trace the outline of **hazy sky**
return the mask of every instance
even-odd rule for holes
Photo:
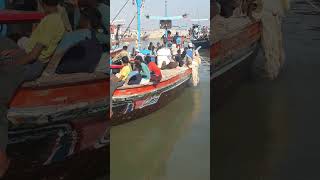
[[[196,19],[200,18],[201,19],[205,18],[209,19],[210,15],[210,0],[168,0],[168,16],[178,16],[188,12],[190,18]],[[142,28],[149,29],[155,29],[159,28],[159,21],[155,20],[150,20],[146,19],[144,15],[147,14],[154,16],[164,16],[165,12],[165,0],[145,0],[145,7],[143,11],[142,20]],[[129,0],[129,2],[118,17],[117,19],[124,19],[126,22],[128,25],[136,12],[136,6],[132,4],[132,0]],[[121,8],[126,2],[128,0],[110,0],[110,7],[111,15],[110,19],[112,20]],[[173,21],[173,25],[182,25],[187,24],[190,28],[192,22],[184,20],[178,21]],[[136,28],[136,19],[132,24],[131,28]],[[202,21],[201,24],[208,25],[210,21]]]

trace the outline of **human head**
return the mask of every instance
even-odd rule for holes
[[[101,21],[102,17],[99,11],[95,8],[86,8],[81,11],[80,21],[79,24],[80,28],[88,28],[97,29],[101,27]]]
[[[178,49],[177,54],[181,54],[181,49]]]
[[[148,64],[151,62],[151,55],[150,57],[149,55],[145,57],[145,61],[147,65]]]
[[[42,7],[45,13],[49,13],[53,10],[56,10],[57,8],[58,3],[59,5],[59,0],[41,0],[40,3],[40,4]]]
[[[123,45],[123,50],[127,50],[128,48],[129,47],[125,45],[124,47]]]
[[[139,70],[140,72],[142,69],[141,62],[138,60],[136,60],[135,63],[135,68]]]
[[[135,59],[136,61],[143,62],[143,60],[142,56],[136,56]]]
[[[171,34],[171,31],[169,29],[167,32],[168,36],[172,35]]]
[[[177,31],[176,33],[177,37],[179,34]]]
[[[127,65],[129,62],[129,58],[127,56],[123,56],[125,57],[122,57],[122,60],[123,64]]]

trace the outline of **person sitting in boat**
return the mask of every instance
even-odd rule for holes
[[[182,60],[185,59],[186,55],[186,51],[187,49],[188,48],[184,47],[183,46],[181,56]]]
[[[105,50],[109,48],[108,47],[107,43],[111,37],[107,36],[110,34],[107,27],[109,21],[108,20],[109,15],[108,17],[110,11],[109,8],[104,0],[69,0],[72,5],[73,3],[74,8],[73,15],[74,16],[72,21],[73,23],[73,28],[74,30],[78,28],[80,24],[81,15],[81,11],[86,8],[93,8],[98,10],[101,16],[100,21],[100,25],[101,25],[98,29],[97,27],[96,36],[98,40]]]
[[[111,79],[111,85],[110,89],[111,95],[113,94],[114,90],[118,88],[119,87],[123,86],[127,80],[129,75],[132,71],[131,64],[130,66],[129,58],[127,56],[123,56],[121,60],[123,64],[123,66],[120,71],[120,72],[115,75],[111,75],[110,81]]]
[[[129,45],[125,44],[122,49],[121,52],[114,57],[113,60],[114,61],[121,59],[124,57],[128,57],[129,60],[130,56],[128,50],[128,46]]]
[[[68,32],[64,34],[63,38],[56,50],[58,52],[62,52],[69,49],[71,47],[79,42],[87,39],[91,39],[91,32],[94,31],[96,35],[96,33],[101,26],[101,15],[97,9],[95,8],[87,8],[81,11],[81,16],[80,20],[79,27],[78,29],[72,32]]]
[[[142,79],[142,74],[141,76],[140,72],[142,69],[141,64],[136,61],[135,62],[135,69],[129,73],[129,74],[125,82],[126,85],[136,85],[140,84]]]
[[[162,77],[162,74],[160,69],[156,64],[156,63],[151,61],[151,57],[150,56],[146,56],[145,59],[145,61],[148,66],[149,70],[151,74],[150,81],[155,82],[153,83],[157,84],[161,81]]]
[[[80,21],[80,17],[81,13],[80,6],[88,7],[91,8],[95,8],[99,11],[102,16],[101,23],[103,25],[102,28],[104,32],[105,33],[108,28],[109,19],[108,21],[110,11],[108,6],[105,0],[69,0],[72,5],[73,3],[74,9],[74,21],[73,28],[76,29],[79,25]]]
[[[139,74],[140,73],[142,77],[140,84],[144,85],[149,83],[150,81],[150,77],[151,77],[149,68],[144,62],[143,58],[140,56],[136,56],[135,60],[135,64],[138,68],[140,70]]]
[[[144,61],[145,56],[139,49],[135,49],[135,59],[137,56],[141,56]]]
[[[172,56],[173,58],[177,53],[177,51],[178,49],[176,44],[172,44],[171,46],[171,50]]]
[[[173,59],[172,60],[171,58],[169,64],[164,68],[166,69],[174,69],[178,67],[178,63]]]
[[[26,44],[26,49],[21,49],[18,45],[11,41],[11,45],[15,44],[15,48],[9,49],[4,49],[0,50],[0,57],[11,58],[11,61],[6,61],[6,65],[2,65],[0,68],[0,90],[1,94],[0,101],[0,170],[0,179],[9,167],[9,161],[5,152],[8,140],[8,130],[7,109],[10,101],[21,84],[26,81],[32,81],[40,76],[48,63],[64,33],[65,33],[65,28],[57,9],[58,0],[42,0],[42,5],[44,8],[46,15],[34,31]],[[10,40],[3,38],[0,43],[8,43]]]
[[[171,55],[172,57],[171,52],[169,48],[162,48],[158,50],[157,55],[157,66],[161,69],[165,69],[166,67],[170,62],[171,57]]]
[[[184,63],[183,64],[183,59],[181,54],[181,50],[180,49],[176,52],[178,53],[174,56],[175,61],[178,63],[179,67],[182,67]]]

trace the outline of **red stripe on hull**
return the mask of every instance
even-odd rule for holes
[[[101,100],[105,98],[109,95],[109,80],[104,80],[102,81],[96,81],[90,82],[83,84],[68,86],[61,85],[60,87],[35,89],[27,88],[21,88],[17,93],[11,102],[10,107],[14,108],[37,107],[41,106],[60,105],[67,105],[76,103],[81,102],[92,102]]]

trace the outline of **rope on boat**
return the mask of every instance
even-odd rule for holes
[[[129,0],[127,0],[127,1],[118,12],[114,18],[113,19],[111,23],[112,24],[122,11],[127,4],[128,4]]]

